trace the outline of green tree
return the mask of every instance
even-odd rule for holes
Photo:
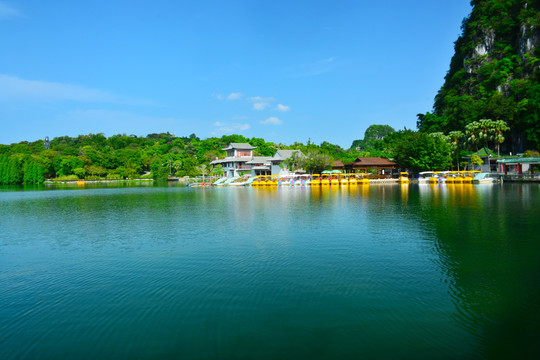
[[[498,158],[500,158],[500,146],[505,140],[504,133],[509,131],[510,129],[505,121],[501,120],[498,120],[494,122],[493,131],[493,139],[496,143],[497,144],[497,148]]]
[[[296,158],[297,165],[304,169],[311,174],[316,173],[320,173],[324,170],[331,169],[333,163],[332,159],[329,155],[325,154],[315,151],[309,151],[305,156]]]
[[[393,158],[400,165],[413,170],[439,170],[448,168],[452,161],[450,144],[440,136],[434,136],[421,132],[416,132],[409,130],[404,130],[397,133],[394,137],[390,145]]]
[[[463,146],[463,142],[464,136],[463,132],[458,130],[453,131],[449,132],[448,136],[448,140],[450,144],[452,152],[455,158],[456,162],[456,167],[459,172],[460,168],[459,163],[460,158],[459,153]]]

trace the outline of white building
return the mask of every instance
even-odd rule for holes
[[[233,177],[238,176],[242,173],[250,173],[252,166],[246,163],[253,158],[253,149],[257,149],[256,148],[247,143],[230,143],[228,147],[221,150],[226,151],[226,157],[223,159],[215,159],[210,164],[215,168],[216,165],[221,165],[227,177]]]

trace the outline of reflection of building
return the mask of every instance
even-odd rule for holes
[[[343,164],[343,167],[346,172],[366,172],[369,170],[377,170],[377,177],[382,178],[390,178],[400,167],[398,164],[384,157],[358,157],[355,161],[348,163]],[[337,169],[336,165],[333,166]]]
[[[223,159],[217,159],[213,160],[210,164],[214,166],[218,165],[222,166],[227,177],[231,177],[238,176],[242,173],[251,171],[252,166],[246,163],[253,158],[253,149],[257,149],[256,148],[247,143],[230,143],[228,147],[221,150],[226,151],[226,157]]]

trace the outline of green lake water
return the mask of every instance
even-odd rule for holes
[[[213,359],[410,359],[536,358],[540,352],[540,185],[413,185],[366,185],[342,189],[280,188],[192,188],[164,186],[0,188],[0,359],[97,359],[106,358]]]

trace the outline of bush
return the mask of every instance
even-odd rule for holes
[[[69,175],[65,176],[60,176],[52,180],[55,181],[77,181],[80,179],[75,175]]]
[[[121,180],[124,178],[121,175],[117,174],[108,174],[106,177],[107,180]]]

